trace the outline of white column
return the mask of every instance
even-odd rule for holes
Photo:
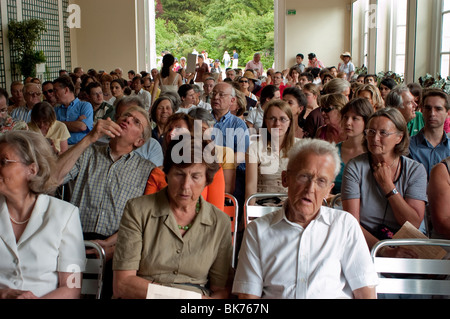
[[[64,29],[64,27],[67,22],[68,21],[64,21],[64,14],[63,10],[62,1],[58,1],[59,22],[59,34],[60,44],[61,64],[61,69],[66,69],[65,52]]]
[[[284,70],[286,67],[286,9],[286,5],[285,0],[274,0],[274,56],[275,70]]]

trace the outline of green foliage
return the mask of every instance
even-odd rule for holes
[[[450,77],[444,78],[443,78],[438,74],[436,78],[429,74],[426,74],[426,75],[419,78],[419,82],[422,87],[425,88],[434,88],[441,89],[448,94],[450,94]]]
[[[240,56],[240,66],[252,59],[255,52],[261,52],[263,65],[266,69],[272,66],[274,59],[274,5],[273,0],[189,0],[180,2],[173,0],[161,0],[163,13],[156,21],[156,38],[157,52],[168,51],[178,57],[184,56],[196,49],[197,51],[206,50],[210,58],[222,60],[224,51],[228,51],[231,55],[233,49],[236,49]]]
[[[32,19],[19,22],[15,21],[10,21],[8,24],[8,39],[13,51],[17,52],[20,61],[18,62],[21,75],[26,78],[30,76],[32,77],[36,76],[36,64],[42,63],[46,61],[45,54],[41,51],[36,51],[35,48],[38,42],[40,41],[42,33],[47,31],[44,20]]]

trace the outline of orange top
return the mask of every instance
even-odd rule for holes
[[[201,194],[206,201],[215,206],[224,212],[225,194],[225,184],[223,171],[222,166],[214,176],[212,183],[204,188],[202,194]],[[155,193],[161,190],[167,186],[167,183],[165,177],[165,173],[159,168],[154,168],[151,173],[148,179],[144,195],[147,195]]]

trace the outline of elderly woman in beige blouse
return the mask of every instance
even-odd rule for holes
[[[114,297],[119,298],[146,298],[149,283],[193,291],[201,294],[203,298],[228,298],[231,288],[230,275],[232,250],[230,217],[200,197],[204,187],[211,183],[219,165],[215,159],[202,157],[202,162],[194,161],[194,150],[204,150],[209,145],[207,141],[195,141],[189,134],[180,136],[180,140],[174,140],[169,144],[164,161],[164,171],[166,175],[168,186],[157,193],[129,200],[125,208],[118,234],[118,238],[113,262],[114,278]],[[177,159],[180,150],[185,155]],[[214,154],[213,147],[211,153],[207,150],[203,153]]]

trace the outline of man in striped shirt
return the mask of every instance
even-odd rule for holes
[[[42,93],[41,86],[35,83],[27,83],[23,89],[23,93],[25,102],[25,106],[20,106],[16,108],[12,111],[11,116],[14,120],[19,121],[23,121],[28,124],[31,120],[31,112],[34,105],[42,101],[41,99]]]

